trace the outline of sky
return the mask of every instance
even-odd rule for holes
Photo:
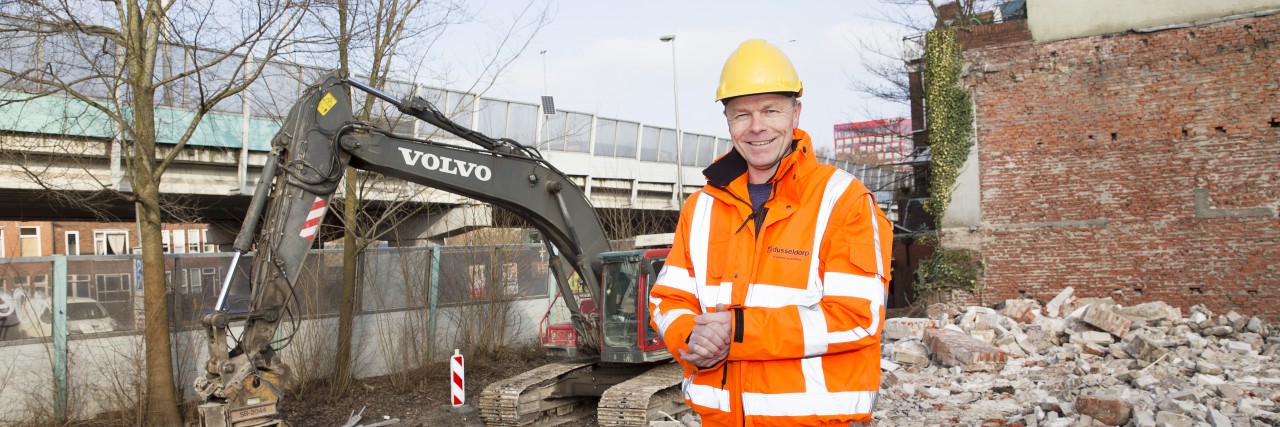
[[[728,138],[721,106],[713,100],[724,59],[743,41],[760,37],[778,46],[790,57],[804,85],[800,128],[810,133],[818,150],[831,145],[834,124],[909,115],[907,106],[871,98],[852,89],[854,80],[874,80],[861,66],[862,59],[877,55],[859,47],[862,40],[897,52],[909,30],[882,19],[876,9],[886,7],[876,0],[779,2],[775,1],[683,1],[535,0],[535,5],[549,5],[550,22],[536,33],[520,56],[501,75],[484,97],[535,103],[545,94],[554,96],[556,108],[664,127],[675,127],[677,95],[680,126],[685,131]],[[449,62],[453,80],[472,80],[498,38],[530,0],[496,0],[467,3],[475,20],[450,27],[435,49],[451,53],[437,58]],[[673,43],[659,41],[662,35],[675,35],[673,60]]]

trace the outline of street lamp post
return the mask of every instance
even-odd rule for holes
[[[682,160],[683,144],[683,133],[680,124],[680,119],[678,93],[677,68],[676,64],[675,35],[664,35],[660,37],[660,42],[671,42],[672,57],[674,108],[676,137],[676,169],[677,173],[676,180],[676,190],[673,195],[673,204],[678,207],[683,199],[683,164]]]

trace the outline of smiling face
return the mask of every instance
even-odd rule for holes
[[[793,130],[797,127],[801,109],[801,105],[796,97],[778,93],[765,93],[732,98],[727,100],[724,111],[735,148],[746,161],[748,165],[748,182],[754,184],[766,183],[772,178],[782,158],[788,153],[792,142]]]

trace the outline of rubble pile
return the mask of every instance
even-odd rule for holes
[[[1076,298],[1068,287],[1046,305],[1030,299],[1008,300],[992,308],[939,304],[929,307],[927,318],[887,318],[883,332],[882,389],[876,410],[877,426],[1009,426],[1046,427],[1060,426],[1217,427],[1280,426],[1280,327],[1233,312],[1216,314],[1197,304],[1185,317],[1180,309],[1157,301],[1124,308],[1110,299]]]

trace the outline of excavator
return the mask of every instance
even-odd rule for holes
[[[249,310],[229,312],[224,307],[231,276],[223,283],[213,311],[202,318],[208,351],[205,374],[195,381],[201,427],[288,426],[278,413],[283,389],[289,380],[289,369],[279,356],[289,337],[276,338],[280,323],[296,320],[299,305],[296,280],[317,235],[317,229],[348,165],[486,202],[517,214],[540,230],[549,255],[549,267],[570,315],[572,337],[582,357],[560,360],[491,384],[481,393],[476,406],[486,424],[518,426],[581,423],[594,414],[598,425],[640,425],[686,411],[679,389],[681,374],[658,334],[649,325],[648,292],[670,248],[649,248],[611,252],[602,222],[583,191],[531,147],[509,139],[495,139],[455,123],[424,98],[412,96],[400,100],[348,77],[344,70],[327,73],[304,91],[277,133],[234,245],[230,272],[252,248],[255,252],[249,273],[252,286]],[[400,111],[478,146],[472,147],[404,136],[353,117],[352,91],[359,91],[395,106]],[[586,291],[580,299],[568,282],[570,271],[580,276]],[[241,335],[228,334],[233,322],[244,326]]]

